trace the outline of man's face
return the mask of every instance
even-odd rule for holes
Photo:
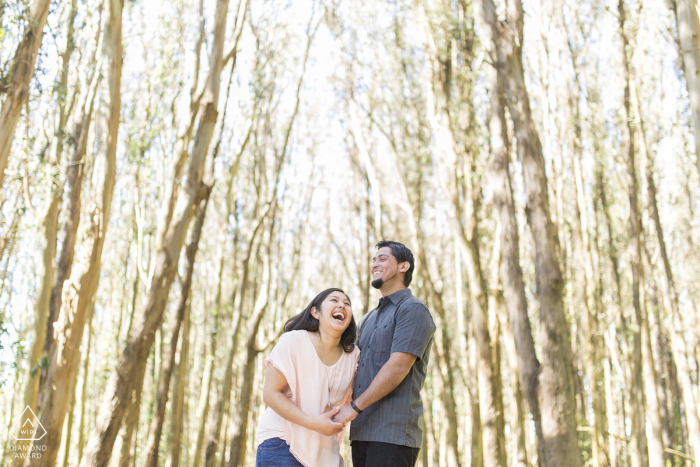
[[[372,260],[371,275],[371,284],[374,288],[379,289],[381,288],[383,284],[394,278],[398,272],[398,264],[389,247],[382,247],[377,252]]]

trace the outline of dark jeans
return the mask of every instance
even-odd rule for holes
[[[279,438],[272,438],[262,442],[257,449],[256,458],[256,467],[303,467],[301,463],[291,454],[289,446],[285,441]]]
[[[414,467],[419,453],[420,449],[406,446],[380,442],[356,441],[352,441],[352,451],[353,467]]]

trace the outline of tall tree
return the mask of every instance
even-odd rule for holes
[[[22,39],[15,50],[9,75],[5,77],[4,82],[0,82],[0,93],[6,94],[0,113],[0,187],[2,187],[15,132],[22,108],[29,98],[29,85],[34,73],[37,54],[42,42],[44,26],[46,25],[51,0],[35,0],[31,8],[27,24],[23,33]]]
[[[100,409],[98,424],[90,439],[85,456],[81,462],[81,467],[103,467],[108,463],[117,433],[128,406],[130,382],[139,380],[146,367],[148,354],[155,338],[155,332],[160,326],[171,286],[174,280],[181,249],[201,191],[204,167],[217,118],[226,22],[228,13],[229,0],[218,0],[215,15],[214,36],[210,58],[210,69],[200,106],[200,119],[192,150],[185,189],[179,194],[172,220],[157,253],[156,266],[145,306],[110,378],[106,392],[106,397]]]
[[[528,92],[525,85],[522,51],[523,41],[523,10],[520,0],[508,3],[505,20],[498,20],[495,3],[491,0],[483,0],[481,4],[486,26],[490,27],[490,39],[492,50],[492,58],[503,86],[517,141],[518,156],[522,165],[527,198],[528,220],[533,239],[537,297],[540,305],[539,319],[541,326],[542,363],[538,377],[539,389],[538,396],[542,419],[542,460],[544,466],[582,466],[582,459],[578,445],[575,415],[574,385],[571,370],[573,363],[569,329],[563,306],[563,279],[557,255],[558,241],[555,229],[550,216],[545,164],[539,136],[533,121]]]
[[[70,387],[70,382],[79,368],[81,343],[88,310],[93,302],[99,281],[104,243],[110,218],[113,193],[116,177],[116,157],[121,107],[122,41],[122,14],[123,4],[121,0],[110,0],[108,9],[109,13],[103,39],[107,85],[101,95],[100,112],[100,125],[106,132],[93,171],[93,197],[91,209],[90,224],[86,229],[79,258],[71,273],[68,285],[64,290],[64,298],[56,330],[56,349],[47,372],[47,379],[41,402],[41,422],[47,432],[45,444],[46,448],[42,456],[31,460],[31,467],[54,465],[60,444],[63,424],[69,400],[66,393]]]
[[[56,89],[58,107],[50,150],[49,163],[46,169],[46,198],[43,217],[41,244],[42,260],[40,264],[38,289],[36,303],[35,325],[34,338],[29,357],[29,373],[26,378],[24,405],[37,408],[37,399],[42,368],[42,364],[39,360],[43,353],[47,328],[50,301],[55,269],[55,263],[58,223],[59,206],[62,196],[58,170],[62,163],[63,148],[66,138],[65,125],[73,106],[67,106],[68,89],[68,76],[72,53],[74,49],[74,25],[77,12],[77,0],[72,0],[67,9],[67,20],[64,49],[61,55],[61,66]]]
[[[695,148],[697,169],[700,174],[700,20],[697,0],[671,0],[671,4],[675,14],[678,31],[681,59],[683,67],[685,82],[689,95],[692,123],[695,140]]]

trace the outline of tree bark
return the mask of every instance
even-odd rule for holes
[[[98,62],[93,55],[94,69],[86,95],[81,107],[81,114],[76,123],[72,136],[75,142],[72,159],[66,171],[66,185],[68,194],[66,205],[66,219],[60,256],[56,266],[55,278],[51,292],[44,342],[44,356],[50,359],[55,351],[54,332],[54,325],[63,304],[63,288],[66,281],[71,276],[79,225],[81,217],[82,197],[83,184],[87,168],[86,159],[87,149],[96,98],[102,78],[101,67],[103,59]],[[98,31],[98,38],[95,55],[101,41],[101,22]],[[41,382],[41,391],[44,391],[45,383]],[[100,8],[100,21],[102,14],[102,8]]]
[[[221,429],[225,413],[228,412],[228,402],[230,397],[231,381],[233,374],[233,365],[243,321],[244,311],[244,300],[248,290],[249,270],[249,266],[257,236],[270,209],[269,203],[267,208],[261,215],[248,243],[248,251],[246,257],[243,261],[241,282],[240,281],[236,295],[236,302],[234,307],[237,311],[237,322],[233,330],[231,344],[229,350],[225,368],[225,372],[221,391],[214,414],[214,418],[210,426],[210,430],[207,436],[207,443],[205,453],[205,467],[213,467],[221,433]]]
[[[245,465],[249,415],[251,404],[255,379],[256,357],[260,351],[256,347],[257,334],[261,323],[267,309],[269,290],[269,278],[268,268],[264,266],[265,274],[259,295],[255,304],[255,308],[251,317],[251,327],[248,333],[246,345],[246,357],[242,374],[242,385],[240,389],[238,405],[236,412],[234,412],[232,426],[234,430],[230,447],[228,467],[236,467]],[[271,236],[274,228],[274,219],[269,231]],[[267,261],[269,260],[269,251]]]
[[[51,0],[35,0],[31,8],[28,22],[23,33],[22,39],[18,45],[12,60],[11,69],[9,73],[9,82],[3,85],[2,91],[7,94],[0,111],[0,189],[3,185],[5,172],[13,139],[22,108],[26,103],[29,97],[29,85],[34,74],[37,55],[43,39],[43,29],[46,24]]]
[[[695,143],[697,169],[700,174],[700,20],[698,14],[698,5],[697,0],[672,0],[676,18],[680,43],[680,54],[689,97]],[[697,453],[698,447],[695,447]]]
[[[86,419],[87,415],[86,410],[87,392],[87,388],[89,373],[90,352],[92,340],[92,318],[94,315],[94,308],[93,311],[90,313],[91,317],[88,323],[88,338],[85,357],[83,364],[83,375],[81,391],[80,414],[78,441],[78,451],[77,462],[79,463],[83,453],[84,445],[84,436],[86,425]]]
[[[636,173],[636,156],[634,126],[632,108],[631,73],[629,38],[625,29],[626,21],[626,10],[624,0],[618,0],[618,11],[619,32],[622,44],[624,89],[623,116],[625,123],[623,127],[623,137],[626,156],[628,191],[630,210],[629,233],[630,262],[632,273],[632,288],[633,316],[632,331],[633,335],[632,378],[630,392],[632,403],[632,436],[631,449],[632,467],[641,467],[649,465],[649,453],[653,456],[652,465],[657,465],[658,449],[656,436],[652,436],[650,453],[647,449],[648,440],[645,433],[644,378],[651,379],[652,375],[648,374],[643,376],[643,362],[646,362],[648,337],[643,317],[641,295],[643,284],[643,272],[641,260],[642,227],[638,201],[638,185]]]
[[[534,256],[536,271],[536,289],[540,307],[541,339],[543,351],[539,377],[539,406],[542,418],[542,430],[544,446],[542,450],[543,465],[580,467],[582,463],[576,427],[574,389],[571,371],[573,364],[569,330],[563,307],[563,280],[557,255],[558,243],[556,233],[550,217],[544,159],[538,133],[532,119],[528,94],[525,84],[522,56],[523,32],[523,15],[522,4],[517,0],[508,4],[506,21],[499,21],[496,14],[496,7],[492,0],[482,0],[485,23],[489,26],[493,59],[503,84],[518,143],[518,153],[523,169],[528,210],[528,219],[534,242]]]
[[[68,114],[66,102],[68,75],[73,46],[74,23],[77,11],[76,0],[72,0],[68,9],[68,19],[64,51],[61,55],[61,68],[57,85],[57,100],[58,106],[46,177],[47,187],[43,220],[41,230],[42,234],[39,248],[42,253],[42,259],[39,263],[34,338],[29,356],[24,399],[24,405],[32,407],[37,411],[37,400],[39,389],[39,383],[45,360],[40,360],[44,349],[51,292],[54,278],[59,206],[63,192],[58,181],[59,177],[58,170],[61,164],[65,136],[64,131]]]
[[[695,459],[700,455],[700,422],[697,406],[694,397],[692,382],[688,360],[689,356],[688,347],[684,332],[685,328],[679,308],[679,302],[670,261],[668,255],[658,208],[656,186],[654,178],[653,160],[647,155],[645,165],[650,217],[654,224],[654,228],[664,268],[667,294],[671,308],[671,324],[670,329],[672,337],[670,340],[678,370],[682,397],[685,408],[685,417],[688,428],[689,440],[694,452]],[[685,0],[677,0],[681,3]],[[643,122],[641,122],[643,133]]]
[[[176,320],[172,331],[168,356],[159,381],[157,403],[151,423],[147,445],[147,454],[146,467],[157,467],[158,463],[159,447],[162,431],[171,378],[176,356],[180,330],[187,309],[191,291],[195,259],[201,237],[203,226],[212,186],[206,190],[206,194],[199,204],[197,210],[196,221],[192,232],[190,241],[186,249],[186,262],[184,278],[181,283],[181,296],[178,306]]]
[[[80,258],[68,281],[56,331],[56,349],[48,369],[45,389],[42,395],[42,407],[41,422],[47,433],[43,441],[46,448],[41,457],[32,459],[30,465],[34,467],[51,466],[55,463],[61,438],[61,433],[69,399],[67,391],[80,362],[80,346],[88,313],[96,291],[100,275],[102,252],[109,222],[116,175],[116,155],[121,105],[120,87],[121,83],[122,46],[121,38],[123,3],[119,0],[112,0],[109,4],[109,17],[104,39],[108,85],[105,89],[100,117],[107,132],[106,137],[95,164],[93,179],[95,193],[90,217],[91,223],[87,230]]]
[[[180,252],[201,191],[204,166],[217,118],[224,41],[229,0],[217,0],[210,70],[201,104],[200,119],[193,147],[185,189],[178,197],[172,221],[168,227],[161,247],[157,252],[156,266],[147,299],[134,332],[127,343],[111,376],[106,391],[106,397],[100,410],[97,426],[89,442],[86,456],[81,463],[81,467],[104,467],[110,458],[116,436],[128,404],[130,382],[144,371],[156,331],[161,324],[166,303],[175,275]]]
[[[534,420],[538,449],[538,464],[542,465],[545,443],[539,401],[541,365],[536,354],[528,313],[519,250],[519,236],[509,169],[510,160],[505,110],[506,106],[502,82],[494,68],[487,73],[490,92],[491,116],[489,123],[491,143],[491,158],[488,168],[488,173],[501,226],[500,235],[501,254],[500,271],[500,278],[509,315],[510,327],[514,339],[518,362],[517,366],[519,382],[525,393]]]
[[[171,408],[171,414],[170,431],[168,439],[168,457],[166,461],[166,467],[179,467],[183,445],[182,439],[183,435],[183,420],[186,409],[185,405],[186,379],[188,370],[190,341],[189,337],[190,331],[190,317],[191,305],[188,301],[185,313],[182,335],[182,341],[179,359],[175,372],[175,385],[173,389],[173,394]]]

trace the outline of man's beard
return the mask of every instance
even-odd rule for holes
[[[385,282],[380,276],[379,278],[372,280],[371,285],[376,289],[380,289],[383,285]],[[390,278],[388,280],[392,279],[397,275],[398,271],[399,270],[397,270],[394,275]]]

